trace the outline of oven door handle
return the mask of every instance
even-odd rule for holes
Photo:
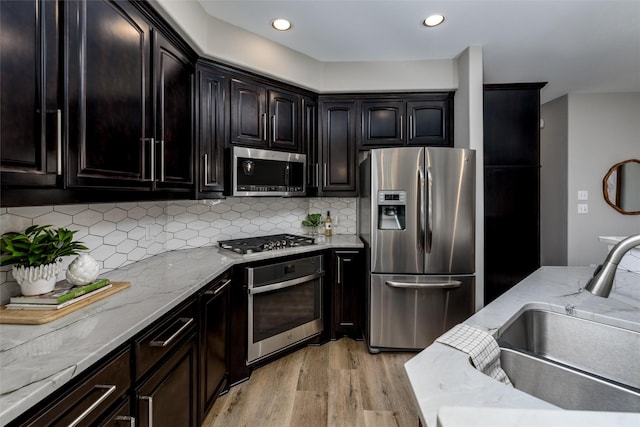
[[[256,287],[256,288],[249,286],[248,291],[249,295],[253,295],[267,292],[286,288],[298,285],[315,279],[324,276],[324,272],[319,272],[314,274],[286,281],[264,286]]]

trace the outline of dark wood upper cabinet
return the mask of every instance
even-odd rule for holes
[[[267,132],[266,101],[266,90],[263,86],[234,79],[231,82],[231,112],[230,116],[231,134],[231,143],[234,144],[259,147],[267,147]]]
[[[186,56],[159,32],[154,31],[155,41],[154,56],[155,60],[156,128],[155,133],[157,153],[155,159],[158,165],[155,180],[156,188],[183,188],[188,189],[192,187],[194,174],[193,169],[193,99],[194,67]]]
[[[0,74],[2,81],[0,88],[0,170],[2,186],[20,186],[51,187],[59,184],[62,165],[62,108],[58,98],[59,72],[61,65],[58,59],[59,33],[59,3],[55,1],[4,1],[0,2]]]
[[[407,145],[453,146],[453,94],[442,99],[411,101],[407,102],[408,131],[407,136]]]
[[[361,146],[377,145],[392,146],[399,146],[405,144],[405,129],[406,111],[405,102],[401,101],[368,101],[362,103],[362,131]]]
[[[230,142],[233,144],[259,148],[269,148],[297,152],[301,151],[299,131],[298,127],[299,117],[299,98],[297,94],[281,90],[270,88],[262,84],[236,79],[232,79],[230,93],[231,112],[230,123],[231,129]]]
[[[227,132],[226,118],[227,114],[226,99],[228,91],[229,77],[215,67],[207,64],[199,64],[197,68],[198,84],[197,92],[198,96],[198,109],[196,119],[198,155],[196,159],[196,167],[198,179],[197,191],[199,196],[213,197],[221,196],[224,189],[224,148]]]
[[[411,95],[374,98],[367,97],[361,100],[361,148],[367,148],[388,147],[410,145],[448,146],[453,146],[453,93],[436,93],[424,95]]]
[[[288,92],[273,90],[269,90],[269,130],[270,134],[267,138],[269,141],[269,147],[296,152],[300,151],[298,123],[299,123],[299,99],[298,95]]]
[[[149,157],[156,149],[153,137],[153,115],[151,67],[151,29],[138,10],[128,3],[100,0],[84,2],[71,2],[67,3],[66,18],[68,45],[68,61],[67,129],[68,139],[67,182],[69,187],[91,187],[96,186],[150,189],[155,166]]]
[[[141,190],[166,189],[189,189],[193,187],[193,66],[187,56],[164,36],[133,3],[99,0],[83,2],[69,2],[67,6],[68,62],[68,108],[67,112],[68,142],[67,185],[72,188],[99,187],[106,189],[128,188]]]
[[[357,162],[355,157],[356,149],[356,102],[340,101],[322,101],[321,106],[321,128],[320,133],[322,158],[321,163],[321,191],[323,195],[356,195],[356,174]]]
[[[540,127],[540,90],[545,84],[532,83],[532,84],[494,85],[484,85],[484,166],[518,165],[523,166],[538,166],[540,161]]]
[[[307,193],[311,195],[316,192],[320,179],[320,172],[318,138],[318,104],[316,99],[309,97],[301,97],[301,134],[303,150],[306,155],[307,163]]]

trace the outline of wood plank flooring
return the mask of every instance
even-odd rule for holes
[[[344,338],[319,346],[306,347],[255,370],[248,381],[231,388],[228,393],[218,399],[204,421],[203,427],[240,427],[244,426],[277,427],[319,426],[376,427],[396,426],[401,427],[418,427],[418,417],[402,365],[416,353],[393,352],[374,355],[369,353],[364,342]]]

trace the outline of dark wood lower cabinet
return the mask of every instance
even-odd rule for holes
[[[333,261],[333,297],[332,338],[338,338],[344,336],[349,336],[356,339],[362,339],[365,302],[365,271],[363,250],[340,250],[334,252]]]
[[[226,386],[229,372],[228,365],[228,357],[229,301],[231,280],[230,276],[226,276],[215,281],[200,294],[200,368],[199,372],[200,388],[200,406],[199,412],[200,420],[203,420],[207,412],[211,407],[220,393]]]
[[[42,402],[33,409],[33,413],[26,415],[10,424],[12,426],[60,426],[79,425],[83,426],[94,425],[117,425],[111,423],[122,411],[122,415],[128,414],[129,408],[127,394],[130,388],[131,380],[130,374],[131,354],[127,346],[99,363],[87,374],[75,382],[68,385],[51,398]]]
[[[197,351],[198,345],[195,331],[186,342],[171,356],[164,362],[159,367],[154,373],[136,389],[136,411],[138,415],[138,421],[137,426],[148,427],[176,426],[193,427],[197,426],[197,368],[198,356]]]

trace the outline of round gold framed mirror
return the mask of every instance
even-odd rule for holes
[[[640,159],[630,159],[617,163],[611,167],[603,179],[603,193],[606,202],[617,211],[623,214],[630,215],[640,215]]]

